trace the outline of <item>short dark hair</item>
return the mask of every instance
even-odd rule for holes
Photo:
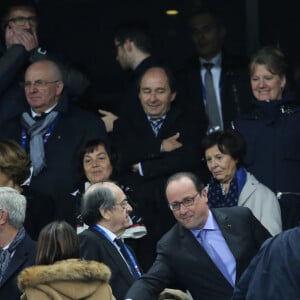
[[[38,246],[36,260],[36,265],[49,265],[54,263],[57,261],[72,258],[79,258],[80,252],[79,244],[79,240],[77,235],[74,229],[71,225],[64,221],[55,221],[46,225],[41,231],[39,235],[38,242]]]
[[[210,148],[216,145],[221,153],[230,155],[233,159],[237,160],[238,167],[244,165],[244,159],[246,150],[245,141],[243,137],[240,133],[235,130],[226,130],[224,131],[214,132],[210,134],[203,138],[201,144],[202,148],[203,158],[205,155],[205,151]]]
[[[115,29],[114,36],[114,38],[122,44],[124,44],[127,39],[133,41],[135,44],[137,48],[144,52],[151,53],[153,49],[152,48],[152,37],[149,26],[144,22],[140,20],[134,19],[131,20],[125,21],[119,24],[118,25]]]
[[[176,80],[174,75],[170,68],[166,66],[161,64],[159,64],[152,66],[152,67],[145,70],[140,76],[138,82],[138,90],[140,90],[141,83],[142,79],[147,72],[151,69],[156,68],[162,69],[165,73],[167,77],[171,92],[176,92],[177,87],[176,84]]]
[[[270,46],[266,46],[258,50],[252,57],[250,61],[250,73],[252,73],[255,65],[259,64],[260,65],[266,65],[267,69],[273,74],[277,74],[281,77],[285,75],[287,71],[287,64],[283,52],[277,47]]]
[[[195,174],[191,172],[179,172],[170,176],[167,181],[165,187],[165,192],[168,186],[171,182],[180,180],[180,179],[185,177],[190,179],[193,183],[198,193],[201,194],[202,191],[205,186],[201,179]]]
[[[102,186],[104,187],[100,186],[84,194],[82,201],[82,207],[81,212],[83,220],[87,225],[92,226],[98,223],[102,218],[102,216],[99,210],[100,208],[107,209],[112,209],[116,202],[116,198],[112,191],[108,187]]]

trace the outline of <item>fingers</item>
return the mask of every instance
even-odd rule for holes
[[[99,109],[98,108],[98,112],[103,115],[106,116],[107,116],[111,113],[110,112],[105,110]]]

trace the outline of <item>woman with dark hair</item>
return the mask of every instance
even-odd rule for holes
[[[34,190],[26,184],[27,180],[29,184],[30,170],[30,160],[27,154],[19,144],[11,140],[0,140],[0,186],[4,186],[11,187],[17,190],[26,197],[27,202],[25,222],[24,223],[24,227],[32,239],[37,240],[40,231],[45,225],[54,220],[54,202],[51,197],[48,196]]]
[[[283,229],[287,229],[298,225],[300,221],[300,182],[299,178],[300,162],[300,107],[296,102],[291,92],[286,88],[287,84],[286,74],[287,66],[284,55],[280,49],[273,47],[264,47],[254,54],[251,60],[250,65],[251,84],[254,100],[255,109],[249,114],[242,116],[233,123],[234,128],[242,134],[246,140],[247,150],[245,160],[248,170],[277,195],[281,208]]]
[[[74,299],[99,300],[114,300],[109,282],[111,273],[108,267],[102,263],[94,261],[86,261],[79,259],[79,242],[78,237],[74,229],[67,223],[63,221],[56,221],[49,224],[43,228],[39,236],[36,260],[36,266],[28,268],[22,271],[18,279],[18,285],[23,294],[21,300],[33,300],[37,299],[42,300]]]
[[[245,145],[244,140],[240,134],[232,130],[228,130],[221,132],[215,132],[205,137],[202,141],[202,148],[207,166],[212,175],[208,187],[208,203],[211,208],[219,207],[242,206],[248,207],[256,217],[268,230],[273,235],[282,231],[280,207],[277,199],[274,193],[261,183],[243,167],[244,165]]]
[[[92,184],[105,181],[117,181],[118,175],[118,168],[117,157],[111,149],[110,144],[106,141],[99,139],[89,140],[82,148],[80,156],[80,167],[82,175],[82,181],[78,189],[72,193],[73,208],[75,204],[75,218],[74,223],[76,223],[77,233],[79,233],[84,229],[88,227],[83,223],[81,215],[81,200],[82,196],[88,187]],[[125,231],[122,237],[125,238],[139,238],[145,235],[147,232],[142,220],[138,215],[137,209],[136,205],[129,200],[134,210],[131,216],[130,214],[132,226]],[[130,199],[130,188],[128,187],[121,186],[128,198]]]

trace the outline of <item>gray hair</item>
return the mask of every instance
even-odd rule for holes
[[[8,214],[8,223],[14,227],[18,229],[22,227],[25,219],[26,209],[26,198],[22,195],[16,190],[12,188],[8,187],[0,187],[0,209],[6,211]]]
[[[82,201],[82,205],[81,210],[83,220],[87,225],[92,226],[102,219],[101,213],[100,213],[99,209],[112,209],[116,202],[116,198],[112,191],[107,187],[103,187],[99,186],[88,192],[84,194]]]

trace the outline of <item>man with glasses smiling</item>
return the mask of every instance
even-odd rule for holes
[[[100,261],[108,265],[112,273],[112,277],[110,283],[113,293],[117,300],[121,300],[134,281],[141,276],[141,270],[132,251],[123,242],[120,237],[129,226],[129,213],[133,210],[128,202],[122,189],[112,182],[95,183],[90,186],[84,195],[82,205],[82,216],[85,223],[91,227],[79,235],[80,241],[81,255],[84,259]]]
[[[3,42],[0,40],[0,122],[7,120],[11,117],[16,115],[24,109],[26,103],[23,92],[16,84],[20,81],[24,74],[23,74],[28,65],[33,62],[55,56],[55,54],[49,52],[39,46],[38,29],[38,23],[37,8],[31,1],[23,0],[14,0],[9,2],[1,13],[0,19]],[[90,83],[86,76],[68,63],[64,61],[62,69],[64,81],[72,100],[77,100],[78,96],[82,95]]]
[[[140,299],[147,300],[153,299],[167,286],[178,284],[184,289],[189,291],[193,299],[210,300],[227,300],[231,299],[235,284],[259,249],[261,245],[271,234],[261,225],[248,208],[242,207],[209,209],[207,202],[207,192],[203,184],[194,174],[181,172],[173,175],[168,179],[166,186],[166,194],[169,205],[178,223],[168,232],[164,235],[157,245],[157,256],[153,265],[147,273],[143,275],[141,279],[135,283],[126,295],[125,299]]]

